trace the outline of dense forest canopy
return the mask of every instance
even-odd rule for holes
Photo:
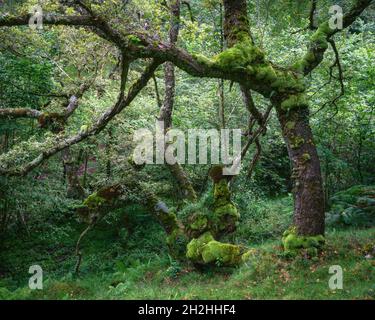
[[[337,1],[323,0],[300,1],[244,0],[100,0],[20,1],[2,0],[0,6],[0,273],[5,279],[0,285],[9,288],[15,273],[25,269],[36,259],[48,260],[47,265],[52,265],[61,258],[65,265],[59,269],[51,267],[58,274],[87,272],[96,265],[94,250],[112,252],[101,270],[126,269],[125,252],[141,264],[160,255],[168,256],[169,272],[176,274],[185,266],[200,270],[236,268],[260,259],[253,247],[266,241],[279,240],[280,259],[297,259],[302,256],[309,261],[321,260],[329,249],[331,230],[351,228],[369,237],[365,253],[371,255],[373,241],[375,181],[375,84],[374,0]],[[163,123],[162,134],[168,138],[147,145],[145,153],[157,146],[163,149],[162,156],[174,157],[176,138],[167,139],[178,129],[185,139],[180,141],[181,150],[198,151],[202,141],[191,147],[187,140],[189,130],[217,132],[240,130],[240,147],[237,151],[230,138],[226,143],[208,138],[208,159],[221,150],[232,154],[231,161],[240,164],[239,173],[228,173],[224,161],[201,163],[191,162],[187,153],[172,163],[144,164],[135,157],[141,131],[156,132]],[[28,251],[28,244],[55,252],[46,258],[41,252],[25,260],[11,253]]]

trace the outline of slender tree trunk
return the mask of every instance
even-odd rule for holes
[[[72,156],[70,148],[64,149],[62,154],[63,160],[64,169],[65,177],[67,181],[67,197],[77,199],[83,199],[85,195],[85,192],[79,180],[78,173],[78,169],[77,160]]]
[[[159,120],[164,122],[165,133],[172,127],[172,116],[174,104],[175,90],[175,69],[174,64],[166,61],[164,69],[165,93],[164,102],[159,114]],[[168,165],[169,169],[176,180],[183,194],[183,197],[193,201],[195,201],[197,197],[194,189],[187,175],[179,163],[175,163],[174,165]],[[171,17],[169,35],[169,41],[173,46],[177,41],[179,32],[180,14],[180,0],[172,0],[170,4],[171,10]]]
[[[87,177],[88,165],[89,157],[88,152],[85,153],[84,168],[83,182],[82,185],[83,183],[83,188],[86,188],[87,182]]]
[[[277,107],[278,118],[282,128],[282,133],[288,149],[289,156],[292,166],[293,193],[294,199],[294,224],[297,228],[298,235],[313,235],[324,234],[325,202],[320,164],[320,162],[309,123],[309,112],[307,107],[289,110],[289,112]]]
[[[223,129],[226,127],[225,118],[225,103],[224,84],[224,80],[219,78],[218,83],[218,91],[219,103],[218,116],[219,120],[220,128]],[[220,52],[224,51],[224,36],[223,21],[224,23],[223,16],[223,6],[220,2]]]
[[[106,158],[107,156],[106,163],[106,171],[107,179],[110,179],[112,175],[112,169],[111,156],[111,152],[113,139],[113,135],[112,128],[109,128],[108,131],[108,140],[109,140],[106,145]]]

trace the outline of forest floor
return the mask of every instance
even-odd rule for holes
[[[329,229],[326,235],[327,242],[325,250],[315,260],[302,256],[292,259],[283,256],[280,238],[273,235],[255,244],[248,242],[248,246],[254,250],[253,258],[240,267],[230,269],[226,268],[213,268],[199,271],[190,266],[181,265],[169,259],[164,245],[160,245],[164,240],[164,236],[159,227],[144,214],[138,214],[138,222],[141,227],[136,227],[131,234],[125,234],[124,228],[112,226],[124,223],[119,220],[104,222],[89,234],[82,247],[84,253],[81,271],[78,276],[73,273],[75,262],[74,245],[83,226],[73,222],[49,229],[31,230],[21,236],[16,234],[1,242],[0,255],[0,299],[375,299],[375,260],[366,256],[366,250],[375,245],[375,228],[358,229],[354,228],[342,229]],[[37,263],[44,269],[43,290],[29,290],[28,285],[28,267]],[[331,276],[328,269],[334,265],[342,266],[343,273],[343,289],[331,290],[328,283]]]

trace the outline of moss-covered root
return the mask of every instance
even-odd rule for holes
[[[325,239],[323,235],[307,236],[301,236],[297,234],[296,227],[292,227],[287,230],[283,233],[282,241],[286,255],[295,256],[299,254],[300,252],[304,251],[311,257],[315,257],[318,253],[323,247],[325,243]]]
[[[241,246],[216,241],[210,232],[206,232],[198,238],[192,240],[188,243],[187,248],[186,257],[191,261],[198,264],[212,265],[223,266],[235,266],[240,264],[246,260],[246,254]]]

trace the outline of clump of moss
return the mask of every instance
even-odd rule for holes
[[[171,232],[175,229],[178,228],[177,217],[175,213],[171,212],[167,212],[163,210],[159,210],[156,208],[155,207],[155,211],[158,219],[161,224],[166,230],[166,231],[170,233]]]
[[[218,206],[226,205],[230,200],[230,191],[228,185],[228,183],[226,179],[221,179],[219,182],[214,184],[214,203],[215,207],[220,207]]]
[[[306,153],[305,153],[300,157],[302,158],[302,162],[304,163],[308,162],[311,158],[310,154]]]
[[[262,80],[273,83],[277,80],[277,76],[276,72],[272,66],[273,65],[265,64],[261,64],[253,67],[248,67],[249,74],[253,73],[254,74],[256,79],[258,80]]]
[[[193,57],[198,63],[203,64],[207,66],[211,66],[215,63],[212,60],[201,54],[193,54]]]
[[[142,45],[142,40],[138,37],[134,35],[129,35],[128,37],[127,35],[128,43],[136,46]]]
[[[271,87],[280,93],[285,92],[304,92],[306,88],[305,83],[302,76],[292,72],[293,71],[287,72],[285,71],[275,70],[277,76],[274,82],[272,80]]]
[[[315,51],[324,52],[328,47],[328,42],[327,40],[328,36],[332,34],[332,30],[330,27],[328,22],[324,22],[326,23],[321,24],[311,38],[311,45]],[[295,63],[292,67],[296,71],[301,73],[305,73],[306,68],[315,62],[319,58],[312,52],[308,52],[303,58]]]
[[[236,34],[237,43],[236,44],[210,59],[202,55],[198,54],[192,56],[200,63],[223,70],[245,69],[249,66],[253,64],[260,64],[264,63],[265,54],[258,48],[254,46],[248,34],[240,32]],[[264,67],[263,74],[266,75],[266,67]]]
[[[236,207],[231,200],[231,196],[227,179],[221,179],[220,181],[214,184],[214,195],[213,216],[211,220],[211,229],[217,237],[224,233],[228,233],[232,232],[236,229],[240,215]]]
[[[233,203],[230,202],[223,206],[218,207],[214,210],[215,214],[216,215],[220,217],[225,215],[229,215],[235,217],[235,218],[239,218],[240,216],[236,207]]]
[[[314,257],[318,254],[319,250],[321,250],[325,243],[325,239],[323,235],[307,236],[301,236],[297,234],[296,227],[292,227],[285,231],[282,238],[282,242],[284,247],[285,253],[291,256],[296,256],[301,250],[305,250],[309,256]]]
[[[256,63],[260,63],[264,62],[264,53],[260,49],[256,47],[252,44],[250,39],[246,38],[241,41],[237,43],[232,47],[224,51],[213,58],[214,65],[224,70],[244,69],[249,65]]]
[[[330,27],[328,22],[324,22],[326,23],[321,24],[317,30],[313,35],[311,38],[312,41],[314,46],[319,48],[320,49],[324,50],[328,48],[328,44],[327,37],[332,33],[332,29]]]
[[[174,258],[178,260],[183,260],[185,256],[185,252],[187,244],[188,241],[186,236],[180,228],[176,228],[166,237],[166,241],[169,251],[170,255]]]
[[[305,141],[303,137],[297,136],[292,136],[290,139],[291,143],[291,147],[294,149],[297,149],[298,148],[305,143]]]
[[[296,108],[308,106],[308,104],[306,98],[304,94],[294,94],[296,95],[291,95],[285,100],[281,103],[281,108],[284,110],[288,110]]]
[[[186,257],[190,260],[194,262],[200,262],[201,260],[201,256],[204,245],[205,245],[211,241],[215,240],[210,232],[206,232],[198,238],[194,239],[193,239],[188,243],[187,248]]]
[[[190,260],[196,263],[205,264],[218,264],[222,265],[231,266],[241,263],[241,248],[240,246],[224,243],[219,242],[215,240],[210,232],[206,232],[198,238],[192,240],[188,243],[186,257]]]
[[[291,130],[295,128],[296,122],[294,121],[288,121],[285,126],[287,130]]]
[[[106,199],[98,195],[98,192],[95,192],[89,196],[83,201],[83,205],[89,208],[90,209],[96,209],[105,204],[106,200]]]
[[[249,250],[242,254],[241,259],[242,262],[244,263],[250,260],[251,258],[255,256],[256,250],[254,249],[250,249],[252,250]]]
[[[207,227],[208,221],[207,217],[205,215],[201,214],[197,214],[194,219],[192,223],[190,224],[190,228],[194,230],[203,230]]]
[[[239,246],[227,243],[223,243],[213,240],[204,245],[201,253],[203,262],[206,264],[213,263],[223,265],[231,266],[239,264],[241,260],[241,251]]]

